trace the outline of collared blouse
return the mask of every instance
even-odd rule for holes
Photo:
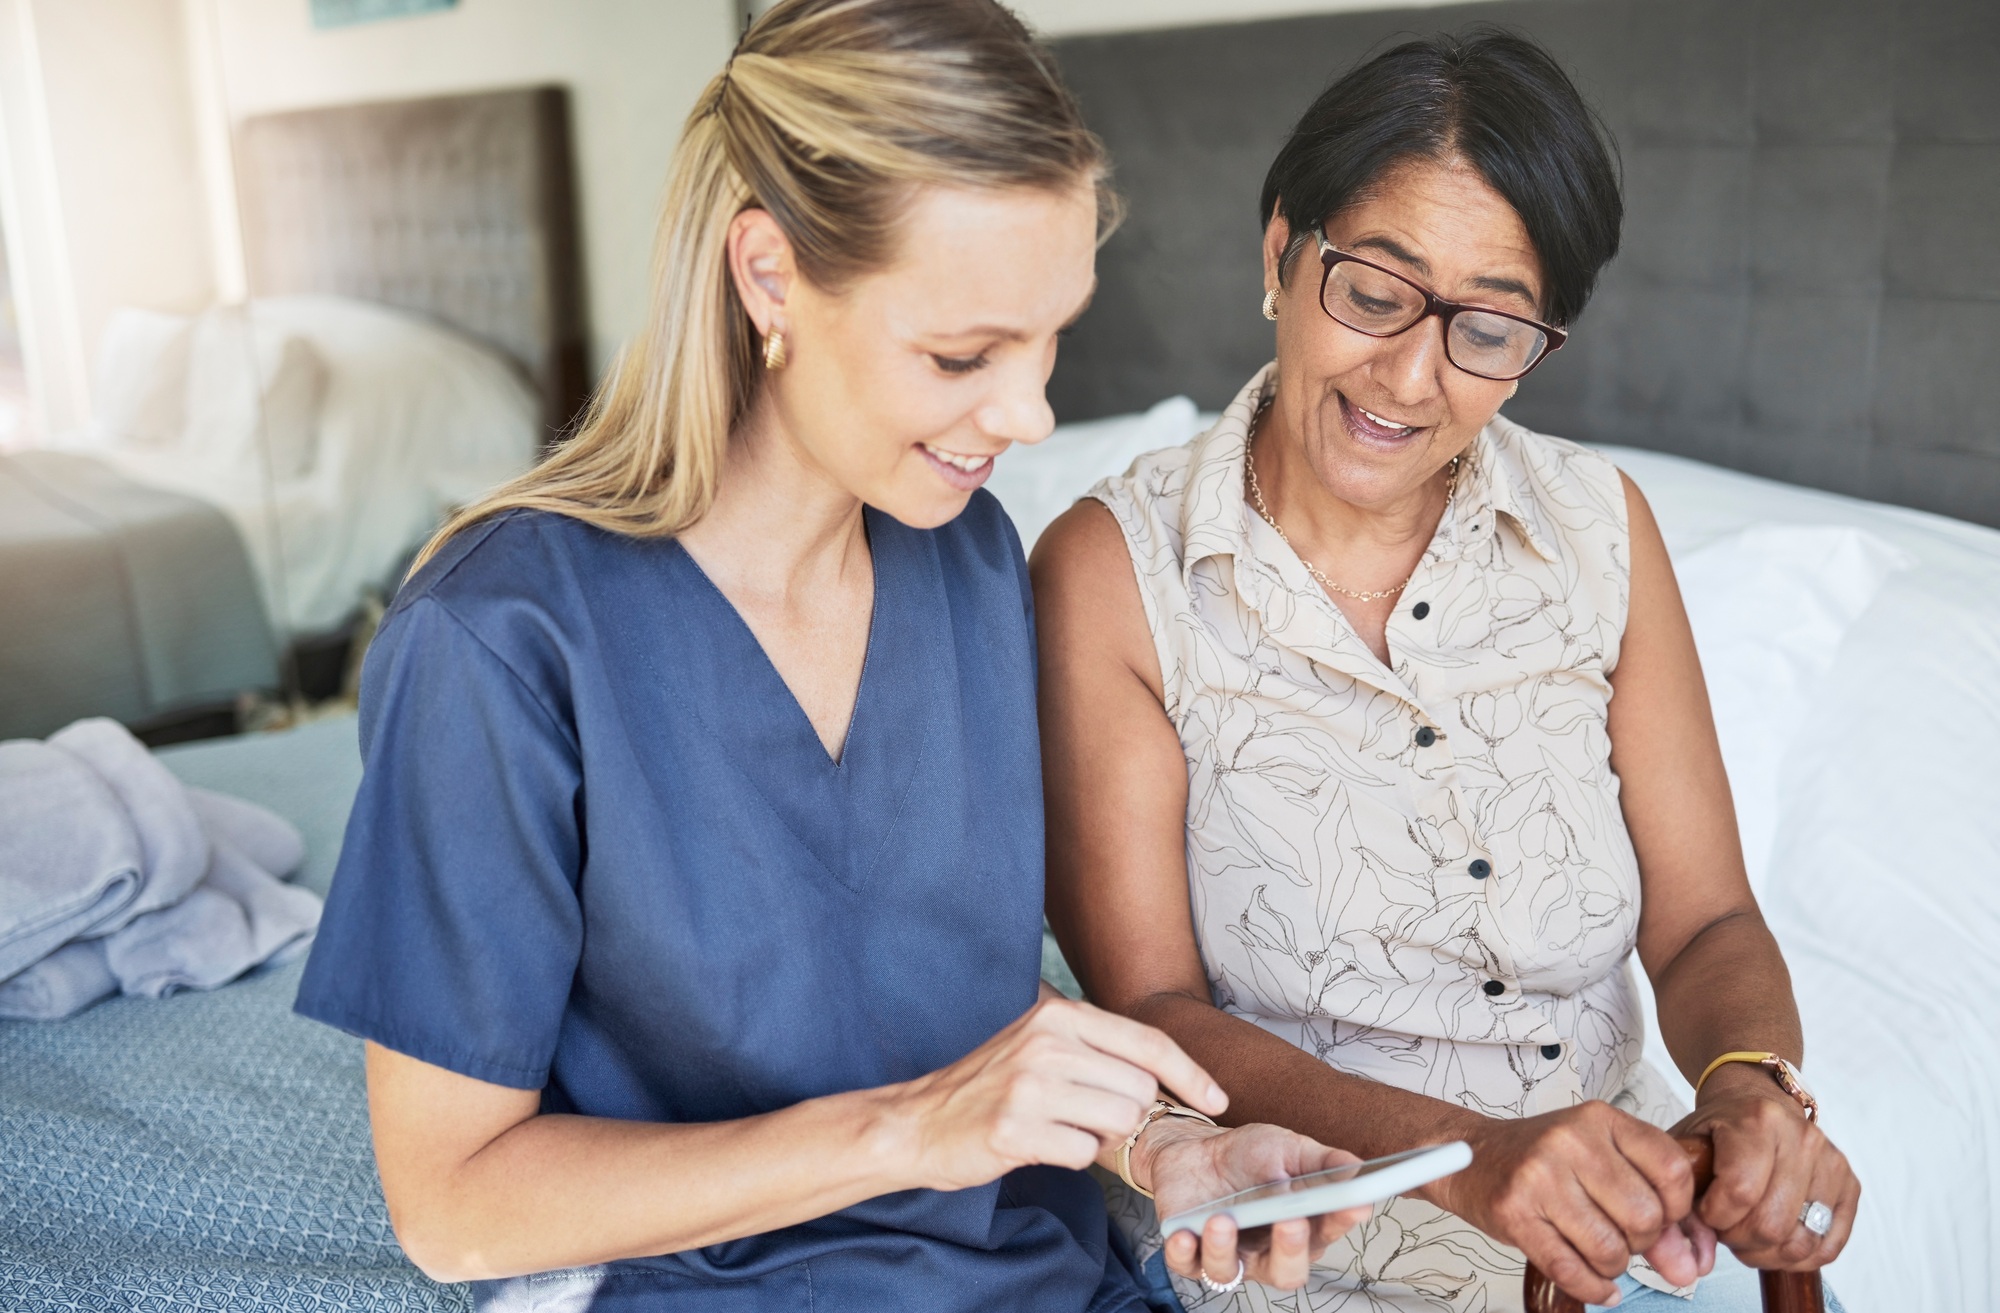
[[[1277,534],[1245,504],[1245,455],[1252,423],[1276,376],[1273,364],[1249,382],[1213,429],[1184,446],[1152,453],[1090,492],[1113,512],[1127,541],[1162,673],[1165,705],[1187,756],[1186,864],[1197,942],[1215,1005],[1311,1052],[1334,1068],[1501,1117],[1524,1117],[1600,1098],[1664,1126],[1680,1114],[1663,1081],[1640,1060],[1644,1024],[1629,969],[1641,905],[1638,865],[1621,810],[1605,722],[1628,604],[1629,532],[1619,471],[1603,456],[1497,417],[1475,438],[1437,530],[1386,627],[1391,664],[1384,666]],[[1519,1306],[1522,1257],[1453,1216],[1417,1200],[1397,1199],[1329,1252],[1298,1308],[1320,1307],[1312,1293],[1365,1290],[1378,1308],[1494,1310]]]

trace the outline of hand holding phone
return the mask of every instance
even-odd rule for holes
[[[1160,1225],[1163,1237],[1184,1229],[1199,1234],[1210,1217],[1227,1214],[1241,1230],[1296,1218],[1313,1217],[1388,1199],[1463,1169],[1472,1162],[1472,1150],[1464,1141],[1456,1141],[1357,1163],[1352,1163],[1236,1192],[1166,1217]]]

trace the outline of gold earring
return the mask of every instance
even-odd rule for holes
[[[1511,385],[1507,395],[1510,399],[1519,391],[1519,383],[1517,379]]]
[[[768,371],[782,370],[788,362],[787,347],[783,331],[774,327],[766,338],[763,354],[763,364]]]
[[[1280,289],[1272,288],[1265,295],[1262,305],[1262,313],[1264,318],[1271,321],[1276,321],[1278,317],[1277,310],[1277,301]]]

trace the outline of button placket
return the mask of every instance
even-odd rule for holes
[[[1565,1063],[1535,1080],[1529,1103],[1531,1115],[1562,1110],[1584,1101],[1581,1081],[1572,1063]],[[1533,1045],[1526,1050],[1530,1063],[1539,1051]]]
[[[1237,593],[1262,622],[1268,639],[1320,665],[1399,698],[1414,708],[1419,706],[1414,692],[1395,671],[1377,660],[1330,597],[1306,573],[1295,552],[1275,534],[1262,519],[1246,511],[1244,528],[1246,552],[1233,555],[1231,570]]]
[[[1489,859],[1468,854],[1457,868],[1459,873],[1458,888],[1464,892],[1467,879],[1480,895],[1473,902],[1477,909],[1479,945],[1487,957],[1484,962],[1467,961],[1467,966],[1482,973],[1477,978],[1482,999],[1496,1005],[1520,1001],[1519,972],[1512,941],[1507,937],[1499,903],[1498,888],[1502,882],[1491,878],[1493,870]],[[1467,832],[1476,846],[1483,841],[1461,790],[1454,785],[1446,785],[1456,803],[1454,814],[1466,818]],[[1486,867],[1487,877],[1473,876],[1474,866]],[[1472,853],[1480,852],[1480,847],[1474,846]]]

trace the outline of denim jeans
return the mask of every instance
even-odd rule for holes
[[[1719,1248],[1714,1270],[1698,1284],[1694,1298],[1685,1300],[1645,1287],[1629,1276],[1621,1276],[1616,1283],[1621,1295],[1618,1313],[1761,1313],[1761,1295],[1757,1273],[1743,1266],[1726,1248]],[[1157,1251],[1146,1262],[1142,1270],[1147,1301],[1156,1310],[1181,1310],[1161,1252]],[[1826,1313],[1845,1313],[1830,1284],[1825,1287]],[[1601,1307],[1593,1305],[1590,1313],[1601,1313]]]
[[[1621,1297],[1618,1313],[1759,1313],[1762,1307],[1758,1273],[1741,1264],[1727,1248],[1718,1247],[1715,1266],[1711,1274],[1701,1280],[1692,1299],[1682,1299],[1645,1287],[1628,1275],[1620,1277],[1617,1282]],[[1845,1313],[1829,1284],[1824,1287],[1826,1313]],[[1591,1313],[1600,1313],[1601,1306],[1591,1305]]]

